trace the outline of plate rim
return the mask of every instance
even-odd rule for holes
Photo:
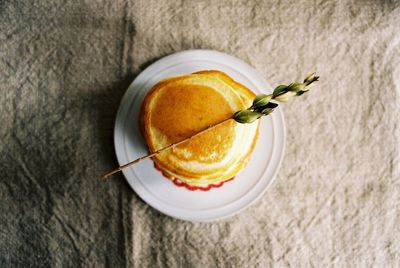
[[[200,49],[191,49],[170,54],[157,60],[148,66],[137,75],[129,85],[121,99],[114,123],[114,148],[118,163],[121,165],[121,157],[119,154],[118,149],[121,145],[118,145],[118,124],[125,124],[125,117],[122,122],[118,119],[125,114],[123,114],[124,106],[129,105],[137,97],[138,93],[131,89],[137,81],[146,77],[146,73],[151,73],[152,69],[158,68],[173,58],[180,58],[192,54],[208,54],[208,58],[211,55],[228,58],[240,66],[232,69],[246,76],[251,82],[255,84],[257,90],[259,90],[260,83],[267,88],[273,89],[264,78],[255,68],[237,57],[216,50]],[[266,185],[249,200],[238,208],[218,216],[210,217],[203,217],[200,219],[195,219],[192,217],[178,216],[159,206],[158,207],[147,199],[144,193],[134,187],[132,180],[134,179],[128,177],[128,170],[121,170],[125,178],[134,192],[148,205],[161,213],[176,219],[194,222],[211,222],[221,220],[236,215],[256,202],[261,198],[270,187],[276,178],[283,160],[286,144],[286,126],[283,112],[281,106],[276,112],[282,130],[280,142],[280,151],[278,147],[278,151],[279,155],[275,167]],[[125,127],[122,125],[122,134],[126,132]],[[243,68],[247,70],[243,74],[242,70]],[[254,81],[248,77],[255,77]],[[224,64],[214,60],[215,63]],[[266,175],[264,175],[259,178],[261,179]],[[133,93],[134,97],[130,97]],[[183,61],[187,62],[191,61]]]

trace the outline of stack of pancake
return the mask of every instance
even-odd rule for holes
[[[192,74],[169,78],[161,81],[153,87],[144,99],[140,115],[140,126],[150,152],[160,149],[189,137],[224,119],[231,118],[236,111],[245,109],[250,106],[255,96],[248,88],[235,81],[223,72],[210,70],[198,72]],[[240,124],[232,119],[193,138],[186,142],[160,153],[153,158],[158,169],[160,169],[166,177],[182,185],[201,188],[219,185],[233,178],[246,164],[255,145],[258,134],[259,120],[250,124]]]

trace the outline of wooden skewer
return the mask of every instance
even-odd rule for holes
[[[171,144],[152,153],[145,156],[143,156],[132,161],[119,167],[114,169],[107,173],[102,176],[103,179],[106,179],[112,175],[123,170],[124,169],[133,165],[140,162],[140,161],[153,157],[158,154],[162,152],[177,146],[185,142],[189,141],[189,140],[198,136],[230,120],[234,117],[230,117],[221,121],[218,123],[209,126],[203,130],[187,138],[176,143]]]

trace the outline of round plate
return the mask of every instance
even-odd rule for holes
[[[169,216],[180,219],[196,222],[212,221],[230,216],[242,210],[260,197],[271,183],[279,168],[284,151],[285,133],[285,125],[281,109],[277,108],[272,114],[261,120],[260,132],[258,141],[247,166],[236,176],[234,180],[226,183],[221,188],[214,188],[207,192],[199,191],[190,191],[183,187],[178,187],[169,180],[165,178],[154,168],[152,160],[145,160],[129,168],[122,170],[129,184],[140,197],[152,207]],[[148,153],[146,145],[141,135],[138,124],[139,111],[144,97],[151,87],[164,78],[191,73],[202,70],[219,70],[225,72],[237,81],[245,85],[256,93],[271,93],[271,87],[254,68],[234,57],[220,52],[205,50],[189,50],[170,55],[157,61],[140,73],[130,86],[122,99],[118,112],[115,125],[114,138],[116,154],[120,165],[124,164]]]

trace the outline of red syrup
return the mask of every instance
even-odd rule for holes
[[[184,187],[189,190],[192,191],[200,190],[201,191],[208,191],[212,189],[213,188],[219,188],[225,183],[233,180],[236,177],[233,177],[229,179],[224,181],[217,184],[210,184],[206,186],[192,186],[184,182],[180,181],[176,178],[170,176],[166,173],[154,162],[154,165],[155,169],[161,172],[163,176],[173,182],[176,186],[180,187]]]

